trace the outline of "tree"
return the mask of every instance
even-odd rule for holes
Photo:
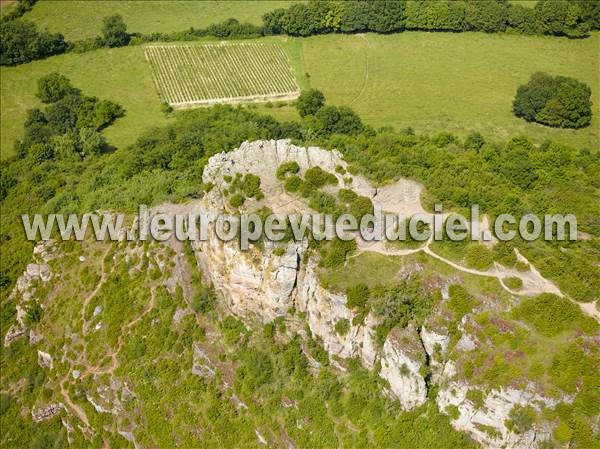
[[[561,76],[553,77],[544,73],[539,72],[532,75],[528,83],[519,87],[513,103],[513,110],[516,115],[528,121],[533,121],[550,126],[568,128],[581,128],[590,125],[592,112],[591,105],[591,89],[586,84],[571,78]]]
[[[286,12],[286,10],[282,8],[279,8],[274,10],[263,15],[263,31],[265,35],[272,35],[281,34],[284,32],[283,28],[283,24],[282,20]]]
[[[52,139],[52,145],[56,156],[61,159],[68,159],[78,155],[79,151],[79,136],[73,132],[68,132],[61,135],[54,136]]]
[[[581,128],[589,125],[591,121],[591,90],[587,85],[571,78],[561,77],[556,77],[557,87],[555,95],[545,104],[543,109],[536,116],[536,121],[551,126],[566,128]]]
[[[554,81],[551,76],[542,72],[536,72],[531,76],[530,80],[527,84],[519,86],[513,104],[513,110],[516,116],[523,118],[528,121],[534,121],[537,114],[545,105],[548,100],[555,94],[556,88]]]
[[[105,43],[110,47],[118,47],[128,45],[131,36],[127,32],[127,27],[123,19],[118,13],[104,18],[102,32]]]
[[[34,164],[39,164],[54,157],[54,152],[52,147],[48,144],[42,143],[38,143],[40,144],[35,144],[29,148],[29,156],[31,160]]]
[[[318,110],[322,108],[325,102],[325,98],[322,92],[315,89],[311,89],[302,92],[297,101],[296,107],[300,116],[304,117],[308,115],[315,115]]]
[[[38,89],[36,95],[43,103],[54,103],[70,94],[77,94],[80,92],[73,87],[69,79],[63,75],[57,72],[52,72],[38,80]]]
[[[538,0],[535,6],[536,22],[539,29],[543,34],[561,35],[565,34],[565,21],[569,2],[566,0]]]
[[[343,134],[357,134],[363,129],[363,125],[361,120],[359,116],[350,108],[346,106],[340,106],[338,110],[339,117],[333,128],[333,132]]]
[[[115,119],[124,115],[124,110],[119,104],[112,102],[108,100],[101,100],[94,104],[92,119],[94,126],[99,130],[111,124]]]
[[[24,124],[25,128],[35,124],[46,124],[47,122],[46,118],[44,114],[41,110],[37,108],[33,108],[26,111],[26,119]]]
[[[508,24],[509,28],[524,34],[534,34],[536,31],[536,26],[535,13],[534,9],[523,6],[519,4],[513,4],[508,9]]]
[[[319,123],[321,130],[322,131],[328,134],[333,133],[335,127],[337,123],[340,119],[340,114],[339,109],[335,106],[322,106],[317,112],[315,116]]]
[[[478,30],[490,33],[505,31],[507,25],[509,5],[506,0],[488,0],[490,1],[472,2],[467,2],[465,12],[467,25],[474,30]]]
[[[294,36],[308,36],[322,33],[328,31],[326,24],[326,19],[328,15],[329,9],[327,2],[322,2],[319,1],[307,3],[299,4],[294,4],[287,9],[285,14],[281,19],[283,30],[288,34]]]
[[[524,137],[515,137],[508,142],[505,149],[501,153],[501,157],[498,163],[497,170],[509,180],[522,189],[530,189],[538,177],[531,155],[534,150],[532,143]]]
[[[50,105],[47,109],[45,114],[48,121],[48,124],[53,131],[58,134],[61,134],[76,127],[77,119],[77,111],[82,100],[81,96],[77,95],[68,95],[63,98]]]
[[[404,29],[405,22],[404,5],[404,1],[392,0],[377,0],[369,3],[368,20],[368,29],[381,33],[388,33],[396,31],[400,31]]]
[[[39,33],[34,23],[20,19],[14,20],[7,20],[3,17],[0,23],[0,65],[12,65],[19,64],[46,57],[50,55],[61,53],[65,51],[67,47],[64,37],[60,34],[52,34],[45,32]]]
[[[485,141],[482,135],[478,132],[473,132],[475,133],[470,133],[465,140],[464,147],[465,149],[476,150],[476,151],[480,150],[483,145],[484,145]]]
[[[84,156],[91,154],[100,154],[105,147],[106,143],[105,139],[96,129],[92,128],[81,128],[79,131],[79,139],[81,147],[82,152]]]
[[[341,17],[341,31],[346,32],[358,32],[367,31],[369,24],[369,3],[364,1],[347,1],[344,5],[344,10]]]

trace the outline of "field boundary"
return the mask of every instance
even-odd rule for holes
[[[224,98],[186,102],[174,103],[169,103],[170,106],[177,109],[184,109],[198,107],[207,107],[218,104],[230,104],[253,103],[275,101],[289,101],[296,100],[299,96],[299,92],[290,92],[289,94],[267,95],[248,96],[240,97]]]

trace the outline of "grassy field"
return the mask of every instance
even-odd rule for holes
[[[145,54],[152,67],[157,87],[164,101],[175,107],[186,107],[213,104],[219,102],[263,101],[278,99],[295,99],[299,93],[299,88],[285,51],[282,47],[276,44],[260,42],[243,42],[245,43],[190,45],[152,45],[144,47]]]
[[[599,92],[600,34],[596,33],[589,39],[579,40],[534,36],[489,35],[480,33],[411,33],[383,35],[320,36],[304,40],[302,48],[302,67],[310,76],[310,85],[323,91],[327,99],[333,103],[351,105],[366,122],[374,126],[390,125],[399,128],[410,126],[419,132],[432,132],[446,130],[464,134],[474,130],[501,139],[520,133],[527,135],[538,141],[552,139],[580,146],[599,147],[600,138],[600,99]],[[594,116],[592,126],[581,130],[560,130],[525,122],[512,114],[511,106],[517,87],[526,82],[534,71],[571,76],[585,82],[593,89]]]
[[[263,14],[274,9],[287,6],[292,2],[280,1],[161,1],[72,1],[42,0],[35,5],[32,11],[26,14],[25,18],[53,32],[61,32],[67,40],[73,40],[96,36],[101,30],[103,17],[117,13],[122,15],[128,26],[128,31],[144,33],[182,31],[190,27],[201,28],[233,17],[242,22],[261,24]]]
[[[311,86],[322,90],[330,103],[351,105],[368,124],[377,127],[387,125],[399,128],[410,126],[419,132],[453,131],[461,135],[477,130],[492,138],[503,139],[521,133],[538,142],[551,139],[581,147],[599,148],[600,137],[599,54],[600,32],[585,40],[472,33],[451,34],[414,32],[394,35],[327,35],[303,39],[273,38],[286,48],[301,88]],[[121,103],[127,110],[127,115],[105,131],[110,143],[119,147],[132,143],[144,129],[165,123],[168,119],[160,112],[160,100],[153,85],[151,68],[144,59],[143,47],[105,49],[83,54],[68,54],[15,67],[1,68],[1,157],[11,155],[13,141],[20,136],[26,110],[39,104],[35,97],[36,79],[52,71],[61,71],[86,93]],[[561,130],[524,122],[511,114],[511,105],[516,89],[538,70],[575,77],[589,84],[593,91],[594,113],[592,126],[579,130]],[[286,120],[298,117],[292,107],[270,108],[263,104],[256,109]]]
[[[80,54],[61,55],[51,58],[15,67],[1,67],[1,153],[3,158],[13,153],[13,141],[22,135],[26,110],[42,105],[35,96],[37,79],[55,70],[64,74],[87,95],[91,95],[117,102],[124,106],[127,114],[103,132],[111,144],[120,147],[133,143],[143,130],[166,123],[167,119],[161,111],[161,103],[154,86],[151,69],[146,61],[141,47],[126,47],[118,49],[106,49]]]

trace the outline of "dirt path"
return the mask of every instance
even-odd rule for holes
[[[85,370],[80,377],[82,379],[90,375],[97,374],[113,374],[115,370],[119,367],[119,361],[117,358],[123,347],[124,341],[124,337],[129,334],[129,330],[134,326],[152,310],[156,302],[155,296],[156,286],[150,287],[150,300],[142,312],[127,324],[121,328],[121,333],[117,341],[117,347],[108,356],[111,360],[110,366],[103,368],[96,366],[91,366],[87,361],[85,355],[86,349],[85,345],[79,361],[84,364]],[[65,388],[65,384],[68,379],[68,374],[60,381],[60,392],[66,405],[85,426],[85,430],[90,431],[90,426],[89,421],[82,407],[74,403]],[[102,275],[94,291],[87,296],[84,303],[88,303],[99,291],[106,277],[104,269],[104,259],[103,257],[101,267]],[[105,440],[103,447],[109,447]],[[109,251],[104,254],[105,258]]]
[[[106,280],[105,260],[112,249],[110,245],[103,255],[101,261],[100,268],[101,276],[93,291],[88,294],[84,299],[81,312],[82,328],[82,334],[86,333],[87,329],[85,317],[85,312],[88,305],[91,301],[98,293]],[[69,374],[67,373],[60,382],[60,392],[67,406],[79,419],[85,426],[86,430],[90,428],[89,421],[82,407],[74,403],[71,399],[65,387],[65,384],[68,379]],[[80,358],[86,360],[86,346],[84,345]]]
[[[562,293],[560,289],[551,281],[543,277],[535,267],[521,254],[515,249],[518,260],[528,264],[530,268],[529,271],[523,272],[513,269],[507,268],[495,263],[493,267],[487,270],[478,270],[465,267],[442,256],[431,250],[430,245],[432,240],[430,238],[424,246],[416,249],[394,249],[386,248],[383,242],[364,242],[359,246],[359,250],[351,257],[355,257],[366,251],[375,252],[385,255],[394,256],[403,256],[422,252],[450,266],[458,271],[478,276],[497,278],[502,288],[510,294],[522,296],[534,296],[543,293],[551,293],[561,297],[565,297],[575,304],[577,304],[585,314],[590,316],[600,322],[600,313],[596,308],[594,303],[583,303],[576,301]],[[524,286],[517,291],[511,289],[505,285],[504,280],[512,277],[520,278]]]
[[[116,369],[120,366],[119,362],[117,358],[124,344],[124,337],[129,334],[129,330],[147,315],[155,306],[155,295],[156,285],[150,288],[150,300],[148,304],[140,314],[131,321],[121,328],[121,333],[118,338],[116,348],[107,356],[112,360],[109,366],[104,368],[97,366],[92,366],[86,363],[86,370],[81,377],[85,377],[91,374],[113,374]]]
[[[84,299],[81,312],[82,328],[82,332],[84,336],[87,331],[87,323],[85,318],[85,314],[87,307],[93,298],[97,295],[104,284],[106,280],[107,274],[105,270],[105,260],[107,256],[108,256],[113,247],[109,246],[103,255],[100,266],[100,271],[101,273],[100,278],[96,286],[93,291],[88,294]]]
[[[66,404],[85,426],[88,430],[90,428],[89,421],[86,414],[82,407],[72,402],[68,393],[64,387],[64,385],[67,379],[67,374],[60,383],[60,391]]]
[[[349,106],[351,106],[363,95],[366,90],[367,85],[369,76],[369,68],[368,45],[368,41],[367,36],[363,33],[356,35],[363,39],[364,47],[364,55],[365,65],[363,83],[359,92],[349,103]]]

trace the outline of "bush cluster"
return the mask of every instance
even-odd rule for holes
[[[579,306],[564,298],[549,293],[545,293],[533,298],[524,300],[520,305],[513,310],[513,317],[530,323],[535,327],[536,331],[543,335],[551,337],[565,331],[574,329],[588,333],[598,332],[599,328],[598,323],[592,318],[584,315]]]
[[[37,95],[40,100],[48,105],[44,111],[36,108],[28,111],[23,138],[15,143],[16,153],[22,158],[28,156],[33,164],[39,164],[44,160],[98,154],[106,148],[105,138],[98,132],[108,126],[117,118],[124,114],[123,108],[119,105],[107,100],[100,100],[95,97],[84,96],[81,91],[73,87],[68,79],[64,75],[54,72],[38,80],[38,90]]]
[[[0,65],[15,65],[28,62],[64,52],[67,48],[67,44],[64,39],[63,35],[59,33],[53,34],[46,32],[40,32],[34,23],[20,19],[10,20],[3,18],[0,24]]]
[[[517,91],[513,104],[513,110],[516,116],[524,118],[526,121],[535,122],[554,127],[567,128],[581,128],[590,125],[592,116],[591,89],[587,85],[572,78],[561,76],[554,77],[541,72],[532,75],[528,83],[520,86]]]
[[[305,135],[309,137],[315,137],[326,134],[359,134],[364,128],[361,119],[351,108],[344,106],[331,106],[325,105],[325,99],[322,93],[315,89],[309,89],[301,93],[296,103],[296,107],[300,116],[302,117],[306,130]]]
[[[230,205],[235,208],[238,208],[245,203],[246,198],[253,198],[257,200],[264,198],[264,195],[260,188],[261,181],[259,176],[249,173],[242,176],[241,173],[237,173],[234,177],[225,176],[224,180],[229,183],[228,187],[223,193],[227,195],[231,195],[229,199]]]

